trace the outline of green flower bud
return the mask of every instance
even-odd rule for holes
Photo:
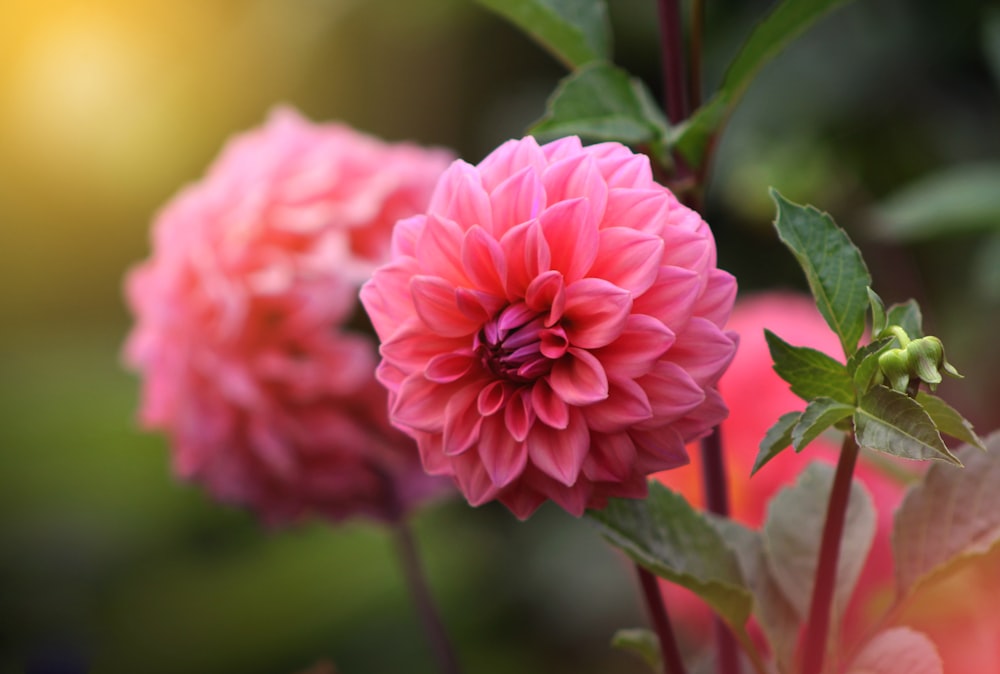
[[[942,380],[942,371],[952,376],[961,377],[955,368],[948,363],[945,358],[943,345],[939,339],[933,336],[930,336],[914,340],[907,345],[906,350],[909,360],[910,367],[913,374],[929,385],[932,391]]]
[[[900,348],[892,348],[881,354],[878,359],[879,369],[889,382],[891,388],[902,393],[906,392],[911,376],[911,372],[908,355],[906,349]]]

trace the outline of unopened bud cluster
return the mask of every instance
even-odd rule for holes
[[[879,377],[884,379],[892,389],[904,393],[914,393],[920,382],[926,383],[933,391],[942,380],[942,372],[955,377],[962,377],[953,366],[946,361],[942,341],[933,335],[911,340],[899,326],[893,326],[887,330],[898,338],[901,347],[889,349],[878,357]]]

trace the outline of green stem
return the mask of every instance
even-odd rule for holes
[[[421,564],[415,540],[411,530],[404,517],[399,517],[392,528],[393,535],[406,583],[412,597],[429,645],[438,664],[441,674],[462,674],[456,656],[434,602]]]
[[[642,590],[654,629],[658,637],[665,674],[686,674],[686,672],[672,628],[657,578],[650,572],[636,563],[636,568]]]
[[[820,674],[823,670],[828,634],[831,618],[831,610],[836,584],[837,569],[853,473],[859,451],[853,432],[845,436],[829,498],[820,548],[817,568],[803,648],[802,674]]]

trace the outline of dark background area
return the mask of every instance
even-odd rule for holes
[[[0,5],[0,672],[35,671],[134,673],[292,673],[329,658],[343,673],[434,672],[399,575],[389,535],[377,526],[359,523],[333,528],[315,522],[284,531],[263,531],[248,514],[214,505],[198,490],[171,479],[165,442],[136,428],[137,382],[120,364],[119,351],[130,322],[121,299],[121,274],[148,253],[148,226],[156,210],[184,184],[197,179],[228,136],[261,123],[272,105],[290,102],[314,120],[341,120],[380,136],[451,147],[473,162],[538,118],[563,69],[544,51],[469,0],[50,0],[1,0]],[[737,274],[743,293],[771,287],[803,287],[800,271],[772,234],[768,185],[831,212],[861,246],[881,294],[889,302],[919,298],[930,330],[943,338],[966,382],[941,391],[985,432],[997,427],[1000,369],[995,336],[1000,328],[1000,225],[996,218],[915,240],[885,235],[886,199],[923,178],[952,167],[1000,165],[1000,39],[996,4],[970,1],[863,0],[835,12],[763,71],[731,121],[715,162],[705,215],[718,236],[721,266]],[[415,519],[430,578],[469,673],[642,672],[638,662],[606,645],[615,628],[643,624],[630,568],[586,525],[549,506],[525,524],[498,507],[471,508],[452,500],[428,507]],[[616,61],[658,87],[658,47],[653,0],[611,0]],[[706,79],[710,90],[752,24],[770,2],[708,1]]]

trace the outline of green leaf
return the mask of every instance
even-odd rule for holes
[[[759,451],[751,472],[751,476],[782,451],[791,446],[793,429],[801,417],[802,412],[790,412],[781,416],[778,420],[767,432],[759,447]]]
[[[592,61],[610,58],[610,31],[606,3],[602,0],[477,0],[480,4],[499,14],[528,34],[569,68],[578,68]]]
[[[545,140],[571,135],[579,135],[592,140],[613,140],[634,145],[646,143],[659,144],[667,132],[667,124],[644,85],[639,80],[629,77],[625,71],[603,62],[595,62],[564,78],[548,102],[546,115],[529,130],[535,136]]]
[[[887,318],[883,301],[869,286],[867,290],[872,317],[872,328],[871,332],[874,337],[878,337],[887,326]]]
[[[880,224],[874,231],[879,236],[897,241],[912,241],[982,230],[1000,231],[1000,163],[981,163],[955,166],[937,171],[891,195],[878,206],[876,214]]]
[[[815,399],[809,403],[799,422],[792,431],[792,444],[796,451],[800,452],[810,443],[824,431],[838,422],[851,416],[855,410],[854,405],[847,405],[830,398],[821,397]]]
[[[783,0],[776,5],[772,11],[757,24],[729,66],[720,89],[706,104],[699,108],[688,122],[679,129],[675,139],[676,147],[690,166],[696,170],[703,165],[711,142],[761,68],[778,54],[793,40],[826,13],[847,0]]]
[[[985,439],[986,453],[965,445],[955,451],[965,465],[965,470],[942,464],[932,465],[920,483],[908,492],[895,517],[893,543],[898,590],[902,597],[933,576],[946,572],[966,557],[985,554],[1000,540],[1000,490],[996,487],[1000,482],[1000,432],[995,432]]]
[[[911,339],[916,339],[924,336],[922,328],[922,313],[915,299],[911,299],[906,302],[892,305],[887,312],[887,321],[889,325],[897,325],[901,327]]]
[[[684,498],[656,482],[651,482],[647,499],[610,499],[607,507],[599,511],[588,511],[588,515],[608,541],[622,550],[632,559],[655,574],[689,589],[706,601],[729,626],[749,653],[753,647],[745,628],[752,606],[752,595],[744,582],[736,556],[704,515],[694,510]]]
[[[818,397],[828,397],[846,404],[853,404],[855,397],[851,378],[845,365],[825,354],[812,348],[792,346],[770,331],[765,329],[765,336],[774,365],[774,369],[790,386],[792,391],[802,399],[808,401]]]
[[[860,445],[869,449],[907,458],[921,460],[938,459],[961,465],[957,458],[946,447],[932,419],[919,403],[903,394],[883,386],[875,386],[861,398],[854,419],[857,441]]]
[[[834,474],[833,466],[814,462],[808,466],[793,486],[781,490],[770,502],[763,532],[770,572],[785,598],[796,611],[800,620],[804,620],[808,612],[817,565],[823,527]],[[866,559],[876,528],[876,513],[871,498],[859,482],[855,481],[851,487],[837,572],[837,583],[834,600],[835,615],[840,615],[846,606]]]
[[[774,224],[781,240],[792,251],[805,273],[820,312],[830,327],[839,337],[846,357],[853,354],[865,327],[865,316],[868,305],[867,289],[871,282],[871,278],[859,251],[844,232],[829,215],[809,206],[793,204],[772,188],[771,193],[779,211]]]
[[[769,645],[779,665],[779,671],[790,671],[799,632],[800,620],[794,606],[789,603],[770,571],[767,552],[762,534],[726,518],[711,517],[712,524],[717,528],[736,553],[742,573],[753,594],[753,613],[766,636]]]
[[[891,347],[894,341],[894,337],[886,337],[870,343],[857,350],[848,360],[847,369],[852,378],[855,388],[859,395],[862,395],[870,389],[879,370],[878,358],[883,352]]]
[[[895,627],[880,632],[867,643],[853,660],[847,670],[847,674],[938,674],[943,674],[943,665],[935,645],[926,635],[906,627]]]
[[[620,650],[631,652],[637,655],[655,671],[660,671],[662,667],[662,658],[659,641],[657,635],[648,629],[639,628],[619,629],[612,637],[611,645]]]
[[[940,432],[985,451],[982,441],[974,431],[971,423],[963,417],[960,413],[939,397],[920,390],[917,395],[916,400],[932,420]]]

